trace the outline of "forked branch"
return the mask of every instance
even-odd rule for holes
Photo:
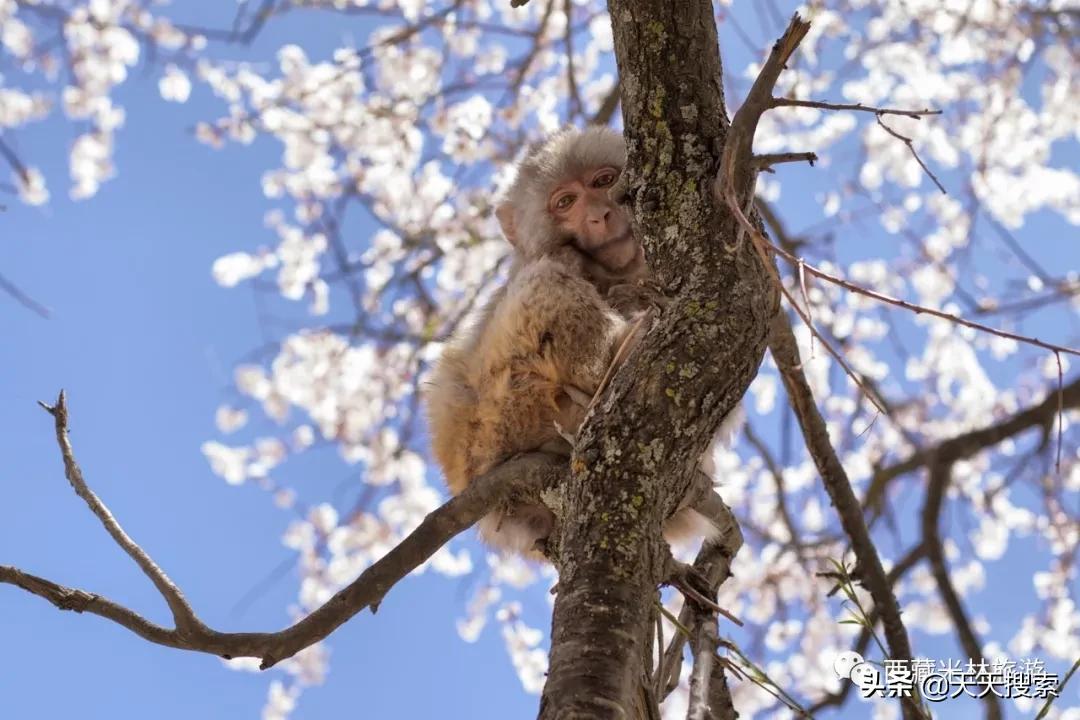
[[[127,533],[105,505],[87,485],[68,437],[68,412],[63,391],[54,406],[43,406],[54,417],[57,440],[68,480],[116,542],[130,556],[153,583],[172,610],[175,628],[166,628],[149,621],[136,612],[102,596],[80,589],[67,587],[10,566],[0,566],[0,583],[8,583],[47,600],[59,609],[90,613],[111,620],[149,641],[165,646],[229,657],[259,657],[264,670],[323,639],[356,614],[369,607],[374,613],[389,590],[459,533],[469,527],[512,492],[535,493],[553,484],[565,470],[565,460],[539,452],[517,456],[477,478],[466,490],[426,516],[415,530],[318,609],[284,630],[270,633],[224,633],[213,630],[198,618],[175,583]]]
[[[792,330],[785,316],[781,314],[773,319],[769,344],[806,442],[858,560],[859,575],[870,592],[880,613],[892,658],[910,660],[912,656],[907,632],[900,615],[899,607],[861,513],[861,508],[829,437],[806,380]],[[783,284],[769,258],[769,249],[762,233],[748,218],[755,184],[754,174],[747,175],[744,169],[751,165],[753,140],[761,114],[778,104],[772,94],[780,74],[809,29],[809,25],[796,14],[782,37],[777,41],[742,106],[733,118],[717,181],[717,193],[736,222],[739,237],[748,237],[783,294],[814,332],[813,325]],[[902,705],[905,719],[919,718],[922,714],[918,705],[909,699]],[[843,359],[819,336],[826,348],[843,364]]]

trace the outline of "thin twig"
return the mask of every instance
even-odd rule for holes
[[[3,157],[8,164],[17,175],[22,179],[24,183],[29,182],[29,173],[27,168],[23,163],[15,152],[4,142],[3,138],[0,138],[0,157]]]
[[[1064,419],[1063,415],[1064,397],[1063,369],[1060,351],[1055,351],[1054,355],[1056,360],[1058,376],[1058,385],[1057,400],[1058,398],[1057,412],[1058,428],[1056,462],[1055,466],[1057,475],[1060,476],[1061,470],[1062,447],[1063,443],[1063,431]]]
[[[835,103],[787,98],[773,98],[769,107],[805,107],[838,111],[855,111],[872,113],[879,116],[886,115],[895,115],[907,117],[917,120],[925,116],[940,115],[942,111],[929,109],[917,110],[873,107],[858,103],[853,104]]]
[[[877,124],[889,134],[895,138],[903,141],[918,163],[943,194],[947,194],[943,185],[920,157],[914,147],[912,139],[897,132],[882,122],[883,116],[894,115],[918,120],[926,116],[941,115],[941,110],[915,110],[877,107],[864,105],[860,103],[850,104],[834,103],[786,98],[772,98],[769,107],[804,107],[838,111],[853,111],[873,113]]]
[[[783,163],[800,162],[806,162],[813,166],[818,160],[818,156],[813,152],[788,152],[784,153],[760,154],[753,155],[753,164],[759,170],[771,171],[772,166]]]
[[[668,584],[681,592],[688,602],[694,603],[714,613],[720,614],[738,626],[743,627],[744,623],[735,615],[722,607],[708,597],[700,590],[694,587],[692,579],[694,571],[692,567],[673,559],[669,561],[673,568],[672,576],[668,579]]]
[[[566,16],[566,26],[564,34],[564,41],[566,53],[566,74],[569,91],[569,116],[572,120],[582,113],[583,104],[579,92],[575,72],[573,40],[573,26],[571,20],[573,7],[572,0],[564,0],[564,12]]]
[[[878,125],[890,135],[895,138],[901,140],[908,148],[914,158],[923,170],[930,178],[941,192],[943,194],[947,194],[946,189],[921,158],[915,149],[912,139],[892,129],[883,122],[881,114],[877,114],[875,119]]]
[[[791,326],[782,314],[774,319],[770,337],[770,349],[778,368],[791,405],[800,424],[808,451],[816,466],[856,557],[862,582],[869,592],[880,614],[892,658],[908,661],[912,660],[911,646],[898,604],[862,514],[861,506],[851,486],[850,480],[831,443],[825,422],[818,409],[804,372],[800,369],[799,351]],[[922,716],[921,710],[911,698],[906,698],[902,704],[903,716],[908,720]]]
[[[772,243],[762,236],[761,240],[772,250],[797,267],[833,284],[855,293],[920,314],[931,315],[961,325],[997,336],[1040,347],[1051,351],[1080,356],[1080,349],[1046,342],[1034,337],[1012,333],[969,320],[957,315],[889,296],[851,282],[821,270]]]
[[[65,469],[65,475],[76,494],[85,501],[93,514],[97,517],[111,537],[135,562],[155,586],[168,604],[178,629],[185,631],[201,628],[201,623],[195,616],[190,605],[174,582],[124,530],[106,506],[87,485],[74,455],[68,434],[68,416],[65,391],[60,391],[55,405],[50,406],[42,402],[38,403],[53,417],[57,443],[60,449]]]
[[[36,301],[16,285],[0,274],[0,288],[18,302],[28,309],[45,319],[49,318],[51,314],[50,309]]]
[[[930,465],[925,501],[921,513],[922,542],[939,595],[956,632],[957,638],[966,655],[975,662],[983,663],[982,643],[974,630],[950,575],[939,528],[946,494],[951,479],[952,461],[938,459]],[[1002,720],[1002,710],[995,693],[986,693],[983,697],[987,720]]]
[[[1046,700],[1035,720],[1041,720],[1046,717],[1054,701],[1060,696],[1062,691],[1071,678],[1080,668],[1080,658],[1079,656],[1065,676],[1057,685],[1054,691]]]

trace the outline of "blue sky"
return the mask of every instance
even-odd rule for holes
[[[257,180],[280,150],[266,141],[218,152],[196,143],[189,133],[194,121],[215,116],[221,107],[198,85],[187,105],[167,104],[157,97],[157,71],[138,69],[116,96],[128,118],[117,139],[117,175],[91,201],[73,202],[66,195],[66,153],[75,131],[56,117],[19,134],[20,151],[42,166],[52,190],[52,204],[35,210],[11,201],[0,217],[0,271],[53,311],[47,321],[0,296],[0,547],[0,562],[108,596],[164,623],[167,610],[152,586],[112,542],[65,482],[49,419],[35,401],[51,401],[62,386],[69,393],[72,439],[87,479],[129,531],[180,584],[204,620],[222,630],[276,629],[288,623],[286,608],[296,597],[291,575],[272,583],[238,616],[236,603],[292,555],[279,541],[292,516],[275,508],[254,486],[230,487],[211,473],[199,447],[216,436],[213,412],[226,396],[233,364],[262,343],[250,289],[221,289],[211,279],[210,266],[219,255],[272,241],[260,222],[267,205]],[[106,621],[57,611],[39,599],[3,586],[0,590],[0,690],[7,718],[256,718],[265,697],[268,677],[227,671],[216,658],[153,646]],[[469,595],[465,583],[427,575],[410,578],[395,588],[375,618],[365,612],[333,635],[329,682],[305,692],[294,717],[423,718],[441,716],[476,718],[529,717],[537,699],[523,693],[494,627],[473,644],[461,642],[453,625]],[[251,51],[264,59],[285,42],[297,42],[319,57],[347,36],[364,31],[310,15],[296,14],[268,26]],[[316,452],[287,472],[308,477],[304,491],[325,499],[350,473],[332,452]],[[1031,249],[1044,260],[1078,266],[1074,250],[1062,257],[1058,231],[1050,230]],[[221,25],[217,3],[184,4],[190,19]],[[727,61],[735,68],[746,60],[743,44],[729,41]]]
[[[260,221],[266,206],[257,178],[279,152],[269,144],[218,152],[194,142],[190,125],[221,110],[198,86],[187,106],[164,103],[157,96],[157,73],[137,70],[117,95],[128,116],[117,142],[118,176],[90,201],[73,202],[66,197],[66,150],[75,132],[55,118],[20,134],[20,151],[41,165],[51,181],[52,204],[39,210],[5,199],[8,210],[0,215],[0,269],[53,311],[46,321],[4,298],[0,300],[0,454],[0,562],[100,593],[167,623],[167,610],[149,583],[113,543],[65,482],[48,417],[35,403],[68,390],[72,440],[88,481],[131,533],[182,586],[201,616],[219,629],[276,629],[289,623],[285,608],[296,598],[292,575],[274,583],[239,618],[232,612],[238,601],[292,554],[279,541],[292,516],[277,509],[255,487],[230,487],[210,471],[199,447],[217,434],[212,415],[223,398],[235,361],[261,344],[249,289],[222,290],[210,277],[211,262],[223,253],[272,240]],[[257,718],[270,677],[225,670],[217,658],[156,647],[101,619],[59,612],[39,599],[6,587],[0,593],[0,693],[4,698],[4,718]],[[524,694],[496,633],[486,632],[474,646],[460,641],[453,624],[467,597],[457,583],[422,575],[400,585],[375,618],[366,613],[339,630],[334,640],[331,682],[305,693],[295,718],[328,717],[363,703],[363,718],[437,716],[447,707],[470,708],[462,717],[519,717],[535,711],[535,699]],[[279,32],[272,25],[253,50],[268,55],[288,39],[330,49],[325,31],[296,16]],[[330,452],[304,462],[304,471],[327,482],[313,491],[323,496],[349,472]]]

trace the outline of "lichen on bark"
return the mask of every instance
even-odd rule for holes
[[[660,528],[691,485],[697,463],[723,417],[738,404],[762,362],[770,321],[778,309],[777,292],[749,241],[738,242],[736,222],[714,197],[713,186],[728,124],[721,87],[721,63],[711,2],[702,0],[610,0],[628,151],[626,179],[637,232],[644,242],[652,271],[673,299],[615,377],[600,405],[580,432],[569,479],[561,488],[562,526],[555,554],[561,577],[553,617],[550,671],[541,704],[541,718],[613,718],[635,716],[652,630],[652,610],[668,556]]]

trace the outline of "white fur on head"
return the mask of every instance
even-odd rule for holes
[[[557,132],[545,141],[532,145],[516,166],[517,175],[497,203],[496,214],[507,238],[524,257],[537,257],[560,242],[560,233],[548,211],[548,203],[552,189],[561,182],[582,175],[586,170],[603,167],[624,168],[626,160],[625,143],[621,132],[605,127],[591,126],[585,129],[569,127]]]

